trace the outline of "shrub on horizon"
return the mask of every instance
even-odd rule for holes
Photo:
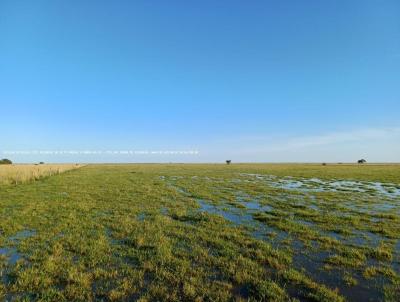
[[[12,161],[8,159],[1,159],[0,162],[1,165],[11,165],[12,163]]]

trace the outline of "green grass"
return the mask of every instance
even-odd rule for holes
[[[227,165],[91,165],[26,184],[0,186],[0,299],[20,301],[159,301],[347,301],[346,287],[362,290],[376,300],[399,301],[399,278],[400,199],[377,194],[359,193],[349,191],[321,192],[314,190],[318,185],[308,186],[311,191],[293,190],[270,186],[265,180],[241,175],[248,173],[282,177],[359,180],[366,182],[376,181],[398,185],[400,181],[400,165],[299,165],[234,164]],[[264,210],[250,209],[245,205],[254,201],[268,209]],[[380,208],[379,204],[392,205],[388,208]],[[209,206],[203,209],[200,200]]]

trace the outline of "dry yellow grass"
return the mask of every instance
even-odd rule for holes
[[[39,178],[59,174],[69,170],[78,168],[82,166],[77,164],[50,164],[36,165],[26,164],[16,165],[0,165],[0,184],[14,184],[23,183],[39,179]]]

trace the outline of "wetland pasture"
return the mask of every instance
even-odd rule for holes
[[[89,165],[48,177],[40,177],[18,184],[0,180],[0,301],[370,301],[400,301],[400,165],[335,165],[289,164],[123,164],[119,165]]]

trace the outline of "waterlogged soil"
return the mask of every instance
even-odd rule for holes
[[[400,204],[399,191],[395,185],[376,182],[365,182],[345,180],[331,180],[325,181],[315,178],[310,179],[287,177],[281,178],[271,175],[246,174],[242,173],[233,179],[216,179],[192,177],[190,187],[193,188],[193,181],[210,183],[214,180],[213,192],[221,198],[207,200],[195,198],[199,206],[199,211],[220,216],[232,223],[232,227],[246,227],[252,237],[271,243],[274,247],[289,250],[293,258],[293,267],[304,272],[314,280],[336,290],[349,301],[385,301],[385,288],[398,281],[400,255],[398,226],[394,227],[394,234],[382,234],[378,227],[384,227],[384,217],[398,221]],[[191,196],[190,189],[186,192],[182,187],[183,180],[177,182],[178,178],[162,178],[180,193]],[[325,205],[323,197],[325,193],[347,193],[338,197],[339,205],[331,205],[337,195],[328,194],[326,199],[334,199]],[[255,185],[261,190],[272,190],[269,195],[258,194]],[[255,194],[243,193],[243,188],[249,185]],[[371,269],[380,271],[371,277],[367,274]],[[241,184],[240,189],[228,184]],[[330,221],[334,223],[341,222],[329,226]],[[350,223],[342,224],[347,219]],[[379,197],[372,200],[370,196]],[[387,293],[386,300],[390,300]]]
[[[244,181],[249,181],[264,182],[266,185],[277,188],[281,188],[291,190],[297,190],[305,192],[354,192],[367,193],[371,195],[383,195],[388,197],[395,198],[400,196],[400,185],[392,183],[371,182],[365,181],[341,180],[323,180],[315,177],[307,179],[308,178],[294,178],[290,176],[282,177],[277,177],[273,175],[247,174],[243,173],[239,175],[244,177]],[[243,181],[240,179],[236,179],[233,181]]]
[[[400,301],[400,172],[397,166],[367,166],[257,165],[90,165],[74,171],[26,184],[0,187],[0,301],[208,301]]]
[[[2,257],[10,264],[15,264],[18,260],[22,258],[22,256],[17,250],[15,246],[16,245],[18,245],[19,241],[24,240],[24,239],[32,236],[35,235],[35,231],[31,230],[23,230],[18,232],[12,236],[8,238],[8,241],[11,246],[9,247],[0,248],[0,257]]]

